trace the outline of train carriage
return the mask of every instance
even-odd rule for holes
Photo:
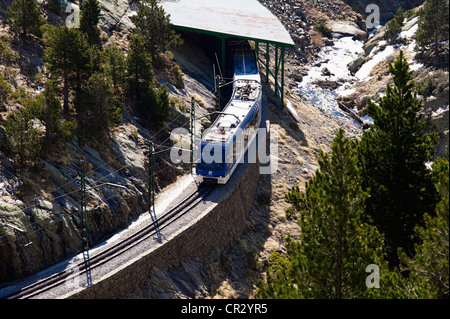
[[[262,94],[261,78],[260,78],[256,56],[254,50],[234,50],[233,57],[233,91],[231,99],[212,125],[203,135],[202,140],[200,144],[198,157],[199,159],[196,169],[196,179],[200,182],[204,182],[222,184],[226,184],[239,163],[243,162],[244,155],[254,140],[261,122]]]

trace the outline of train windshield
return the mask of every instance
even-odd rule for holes
[[[212,146],[204,143],[201,147],[201,161],[196,167],[201,170],[212,171],[223,171],[225,166],[225,151],[222,145],[216,145]]]

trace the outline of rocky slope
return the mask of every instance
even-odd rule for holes
[[[357,12],[363,15],[366,13],[366,9],[368,5],[374,4],[379,6],[380,10],[380,20],[383,24],[392,19],[399,7],[401,7],[405,10],[412,9],[424,3],[425,0],[342,0],[351,7]]]
[[[342,111],[339,116],[310,102],[297,88],[313,66],[323,71],[323,60],[314,60],[325,47],[334,50],[336,37],[352,35],[361,42],[361,54],[352,65],[354,74],[373,60],[376,53],[384,51],[381,36],[376,34],[366,41],[367,34],[364,26],[365,8],[361,1],[289,0],[259,0],[279,17],[291,34],[297,46],[287,51],[286,62],[286,95],[290,108],[283,111],[276,107],[271,86],[264,86],[264,103],[269,107],[271,115],[271,128],[277,129],[279,134],[279,167],[275,174],[261,177],[257,194],[244,236],[226,251],[214,251],[204,260],[185,260],[175,269],[156,269],[145,285],[136,289],[135,293],[122,298],[253,298],[258,278],[262,278],[271,253],[277,251],[285,252],[284,239],[289,233],[295,239],[300,231],[297,224],[286,220],[284,195],[293,186],[300,185],[301,190],[312,176],[316,168],[319,149],[328,150],[333,138],[339,127],[344,127],[348,136],[359,137],[363,129],[362,122]],[[125,111],[124,123],[110,134],[106,144],[81,145],[76,139],[68,144],[65,150],[42,158],[34,170],[22,170],[0,153],[0,284],[43,268],[77,251],[81,245],[80,226],[80,161],[85,160],[91,164],[87,177],[88,187],[107,182],[126,186],[127,190],[107,185],[89,190],[88,219],[91,238],[97,242],[128,223],[146,210],[147,204],[146,169],[147,143],[153,135]],[[213,105],[211,65],[198,43],[187,40],[183,47],[173,51],[176,61],[183,67],[185,88],[176,89],[165,74],[156,74],[160,83],[169,83],[173,105],[171,118],[180,118],[169,126],[157,137],[161,142],[169,138],[171,129],[183,125],[188,117],[186,110],[191,95],[195,96],[200,108],[199,113],[205,113]],[[25,48],[10,45],[12,61],[1,60],[0,72],[8,75],[14,89],[23,87],[31,94],[35,94],[39,84],[34,75],[45,72],[40,56],[43,50],[39,45]],[[104,37],[126,49],[127,28],[130,24],[129,16],[136,10],[132,3],[128,7],[128,1],[99,0],[103,8],[101,22]],[[342,98],[340,102],[348,109],[356,107],[360,117],[365,116],[362,96],[375,97],[380,94],[388,81],[385,61],[373,66],[371,78],[361,83],[355,80],[350,83],[354,92]],[[430,98],[430,130],[440,128],[441,140],[439,150],[448,149],[448,79],[442,90],[437,88],[433,94],[437,99]],[[178,175],[183,174],[182,168],[171,169],[166,163],[167,158],[159,158],[161,172],[158,176],[159,190],[176,181]],[[314,25],[331,20],[335,39],[324,38],[315,30]],[[18,106],[10,103],[5,110],[0,110],[0,135],[8,112]],[[0,35],[8,36],[4,12],[0,10]],[[321,84],[333,93],[332,84],[324,73]],[[417,72],[425,79],[430,71],[419,66]],[[379,0],[382,10],[393,10],[386,1]],[[0,0],[0,8],[10,0]],[[395,1],[402,5],[410,1]],[[18,55],[30,58],[18,60]],[[448,70],[443,72],[442,77],[448,76]]]
[[[228,251],[215,251],[203,260],[186,260],[173,270],[155,269],[145,285],[136,288],[135,293],[122,298],[255,298],[256,282],[264,276],[264,271],[272,252],[285,252],[285,239],[288,234],[297,239],[300,231],[297,224],[286,219],[285,210],[288,206],[284,200],[284,195],[293,186],[299,185],[302,191],[317,167],[317,157],[319,148],[328,151],[335,132],[342,126],[350,137],[359,138],[367,122],[360,120],[366,113],[360,96],[376,98],[383,93],[390,78],[386,74],[387,62],[392,61],[398,53],[399,47],[387,54],[380,61],[372,59],[379,52],[383,52],[387,45],[382,42],[383,28],[378,34],[357,38],[364,28],[357,26],[362,17],[355,6],[354,10],[338,1],[277,1],[261,0],[284,24],[296,41],[297,46],[287,54],[286,69],[288,91],[286,95],[290,108],[282,111],[277,108],[270,97],[273,93],[268,86],[264,87],[264,103],[270,107],[271,127],[279,131],[279,166],[277,172],[269,176],[261,176],[257,195],[251,211],[246,232]],[[351,25],[356,34],[350,34],[348,43],[357,39],[361,56],[349,54],[350,59],[345,66],[345,76],[333,83],[329,80],[332,75],[324,71],[316,85],[319,92],[327,91],[333,100],[340,95],[334,93],[335,88],[346,85],[345,89],[352,93],[345,94],[338,103],[334,101],[337,111],[319,107],[298,90],[299,83],[309,76],[309,71],[313,68],[320,70],[331,62],[321,58],[316,59],[320,49],[330,51],[345,50],[345,42],[336,42],[349,34],[335,32],[335,38],[326,44],[327,39],[321,39],[321,45],[317,46],[313,43],[313,25],[320,22],[321,14],[333,17],[335,24]],[[428,99],[435,103],[431,111],[429,130],[440,132],[441,138],[438,152],[441,156],[448,147],[448,79],[442,85],[445,89],[435,98]],[[420,66],[410,53],[409,57],[416,71],[416,76],[434,71]],[[353,75],[362,67],[364,72],[369,72],[367,81],[361,81]],[[414,21],[409,20],[404,29],[405,35],[414,27]],[[349,14],[342,19],[342,10],[348,10]],[[338,48],[336,43],[344,43],[344,47]],[[448,77],[448,71],[439,71]],[[303,52],[304,47],[313,52]],[[411,44],[411,38],[404,45]],[[323,8],[316,11],[310,8]],[[385,3],[384,10],[389,6]],[[310,16],[308,11],[314,11]]]
[[[188,117],[177,105],[171,111],[171,119],[177,119],[158,132],[151,132],[141,125],[136,118],[125,111],[123,124],[111,132],[106,140],[83,143],[75,139],[63,147],[59,146],[45,154],[31,167],[23,167],[9,160],[0,148],[0,285],[52,265],[60,260],[77,252],[81,247],[81,190],[81,162],[86,161],[87,214],[88,230],[91,246],[125,227],[134,219],[148,210],[148,141],[162,142],[168,138],[172,129],[185,123]],[[48,73],[42,60],[43,50],[41,41],[31,41],[25,44],[19,44],[14,41],[8,28],[4,8],[12,2],[5,0],[1,3],[0,28],[1,49],[0,54],[0,73],[11,87],[12,91],[27,96],[40,94],[40,86],[44,86]],[[126,35],[130,32],[122,27],[129,26],[128,14],[135,8],[126,1],[105,2],[102,12],[102,37],[107,42],[114,42],[125,51],[127,47]],[[169,163],[167,154],[160,154],[156,159],[156,179],[158,192],[167,185],[175,181],[178,175],[183,173],[183,168],[176,169]],[[8,114],[21,105],[11,98],[0,111],[0,137],[4,131]],[[51,23],[57,23],[66,17],[42,11]],[[158,73],[159,78],[168,81],[167,74]],[[63,9],[66,2],[60,2]]]

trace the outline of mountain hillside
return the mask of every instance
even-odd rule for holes
[[[264,83],[263,102],[269,108],[271,129],[278,130],[278,169],[273,175],[261,176],[245,234],[230,249],[213,252],[203,260],[183,260],[177,269],[154,269],[153,275],[132,294],[122,298],[254,298],[258,280],[263,279],[273,253],[286,254],[285,238],[289,235],[295,240],[299,238],[300,230],[297,223],[286,218],[286,211],[289,207],[284,195],[297,185],[302,192],[317,170],[320,150],[329,151],[334,137],[341,127],[349,138],[359,138],[371,123],[366,107],[367,97],[375,101],[385,93],[386,85],[393,81],[388,72],[388,63],[394,61],[400,50],[404,51],[414,75],[416,88],[425,101],[424,112],[428,131],[439,132],[438,157],[448,153],[448,66],[439,68],[418,59],[414,50],[417,27],[417,12],[412,10],[398,36],[398,44],[384,40],[386,26],[371,31],[365,27],[366,5],[374,3],[380,6],[382,22],[390,21],[399,6],[409,11],[425,1],[260,0],[284,24],[296,45],[286,51],[286,108],[281,111],[273,91],[273,83]],[[186,33],[182,45],[168,48],[154,57],[152,64],[155,89],[167,87],[170,107],[166,120],[157,128],[120,89],[118,98],[122,113],[122,122],[100,137],[83,138],[76,136],[68,142],[47,146],[32,164],[23,165],[7,154],[6,148],[0,147],[0,286],[50,266],[80,251],[82,245],[81,182],[83,170],[87,187],[87,221],[91,246],[97,244],[129,225],[148,211],[149,143],[153,142],[160,153],[156,156],[156,180],[157,198],[189,172],[189,166],[172,164],[166,150],[183,138],[172,131],[176,128],[188,126],[190,116],[189,109],[193,96],[199,117],[213,111],[215,106],[214,83],[209,45],[205,38]],[[0,138],[6,134],[8,117],[26,106],[30,99],[40,96],[50,81],[51,73],[44,58],[45,46],[43,39],[33,36],[26,42],[17,41],[7,22],[6,9],[13,0],[0,0],[0,94],[7,92],[8,98],[0,104]],[[131,17],[136,14],[137,5],[135,0],[99,0],[101,8],[98,26],[99,42],[103,49],[116,45],[121,54],[127,58],[131,50]],[[63,25],[67,16],[64,10],[67,0],[59,0],[60,10],[55,13],[49,9],[48,1],[38,0],[42,16],[50,25]],[[45,136],[42,121],[33,118],[31,126]],[[211,122],[204,118],[202,124],[205,129]],[[57,91],[61,92],[62,81],[56,82]],[[69,101],[75,100],[73,92]]]

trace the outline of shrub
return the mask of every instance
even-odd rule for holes
[[[322,35],[327,37],[331,35],[332,31],[326,24],[327,23],[322,23],[315,25],[316,30],[320,32]]]
[[[6,81],[4,79],[2,75],[0,73],[0,108],[2,108],[6,102],[11,93],[11,88],[10,84]]]

